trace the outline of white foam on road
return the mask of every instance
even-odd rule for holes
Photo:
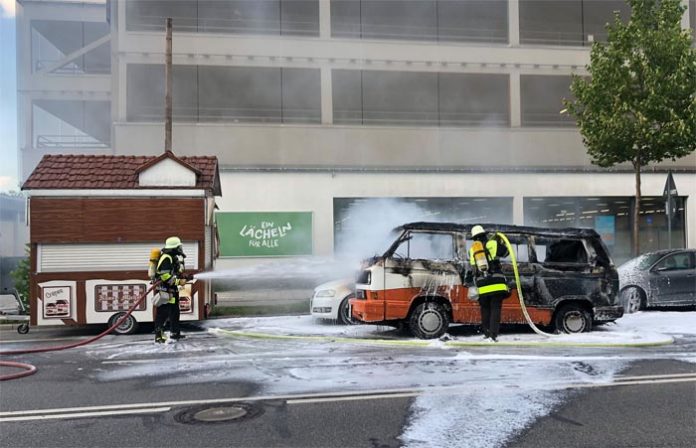
[[[368,325],[344,326],[317,323],[309,316],[219,319],[205,322],[211,334],[199,334],[171,346],[162,347],[143,342],[130,345],[101,344],[90,349],[92,355],[114,364],[105,365],[97,374],[97,381],[108,381],[149,378],[153,386],[203,384],[239,381],[254,382],[267,395],[337,392],[366,392],[372,390],[421,389],[427,391],[414,399],[409,419],[400,440],[404,447],[501,447],[541,417],[549,414],[573,393],[563,389],[568,384],[608,384],[634,360],[657,358],[696,362],[696,356],[675,348],[658,352],[635,349],[628,351],[617,349],[552,349],[530,348],[513,352],[498,351],[495,346],[464,350],[447,346],[439,339],[414,350],[377,349],[335,344],[328,340],[262,341],[214,336],[221,329],[287,335],[411,339],[399,336],[392,328]],[[692,338],[696,333],[696,312],[642,312],[623,317],[615,324],[599,327],[589,334],[553,336],[559,341],[633,343],[656,337]],[[512,341],[542,341],[547,339],[532,333],[514,333],[507,328],[501,339]],[[159,353],[170,352],[174,356],[143,359],[144,355]],[[453,336],[454,341],[480,340],[480,336]],[[255,352],[256,343],[264,349]]]
[[[507,329],[499,337],[499,341],[509,343],[551,342],[573,344],[608,344],[606,345],[663,343],[671,336],[679,336],[696,333],[696,312],[641,312],[625,316],[614,323],[596,327],[593,332],[577,334],[561,334],[547,337],[531,333],[513,332]],[[264,333],[275,335],[305,336],[331,336],[352,338],[393,338],[398,336],[393,328],[376,325],[359,325],[349,326],[335,325],[318,321],[310,316],[294,316],[219,319],[208,321],[203,325],[211,329],[219,328]],[[449,339],[456,342],[480,342],[482,338],[478,335],[455,336],[448,334]],[[421,341],[419,339],[400,336],[399,340]],[[430,345],[436,348],[445,346],[434,341]]]

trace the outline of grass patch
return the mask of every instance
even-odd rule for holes
[[[252,316],[268,316],[292,314],[309,314],[309,300],[287,304],[281,304],[270,306],[246,306],[242,307],[226,306],[215,306],[210,317],[229,317]]]

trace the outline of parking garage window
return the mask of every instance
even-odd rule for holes
[[[333,108],[334,123],[340,124],[454,126],[509,126],[509,75],[492,75],[380,71],[332,70]]]
[[[89,22],[46,20],[31,20],[32,71],[35,72],[44,70],[67,56],[100,39],[109,34],[109,25],[104,22]],[[111,47],[109,42],[106,42],[80,56],[71,59],[65,64],[52,70],[51,73],[65,75],[94,74],[109,74],[111,70]]]
[[[273,123],[320,123],[320,75],[318,69],[205,66],[192,66],[174,65],[173,70],[173,120],[181,122],[250,122]],[[154,64],[129,64],[127,71],[127,116],[129,121],[162,121],[164,116],[163,100],[164,96],[164,66]]]
[[[623,19],[627,19],[631,13],[623,0],[520,0],[520,40],[521,44],[544,45],[577,46],[591,45],[594,40],[606,40],[605,24],[613,22],[614,11],[618,12]]]
[[[442,0],[438,1],[388,0],[331,0],[331,27],[333,37],[397,40],[506,43],[508,39],[507,10],[507,0]]]
[[[226,1],[212,0],[127,0],[126,5],[127,30],[132,31],[163,31],[165,18],[172,17],[174,31],[189,32],[240,34],[319,36],[319,0],[230,0]]]
[[[565,108],[562,100],[574,98],[570,92],[571,76],[521,75],[521,120],[523,126],[548,127],[575,126],[575,122],[572,116],[560,112]]]

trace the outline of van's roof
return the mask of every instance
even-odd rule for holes
[[[483,223],[478,225],[482,226],[486,232],[497,232],[515,234],[523,234],[547,237],[574,238],[599,238],[599,234],[594,229],[586,228],[550,228],[499,224]],[[468,224],[437,222],[412,222],[395,228],[396,231],[412,230],[431,231],[455,231],[470,234],[471,229],[475,224]]]

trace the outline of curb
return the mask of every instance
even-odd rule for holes
[[[322,336],[278,335],[264,333],[235,330],[217,329],[213,331],[228,335],[259,339],[292,340],[309,340],[327,342],[356,343],[375,345],[427,347],[431,346],[437,339],[429,341],[411,341],[383,339],[357,338]],[[443,345],[449,347],[491,347],[495,346],[518,347],[588,347],[597,348],[644,347],[661,346],[673,344],[675,339],[669,337],[660,341],[628,343],[568,343],[549,341],[524,341],[512,342],[504,341],[495,343],[482,341],[465,342],[461,341],[444,341]]]

